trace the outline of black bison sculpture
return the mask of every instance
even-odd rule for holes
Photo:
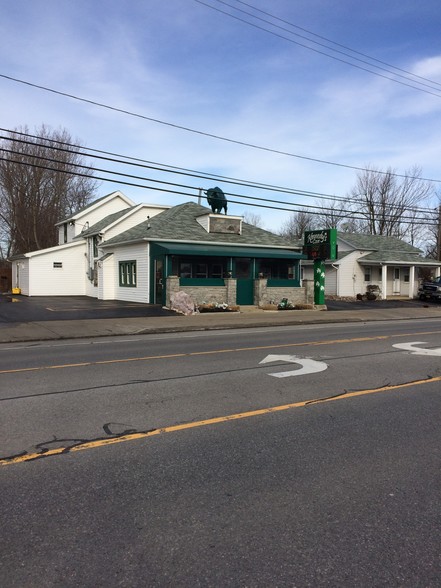
[[[220,188],[216,187],[208,190],[204,193],[206,194],[208,203],[211,207],[213,213],[220,214],[223,209],[227,215],[227,200],[223,192]]]

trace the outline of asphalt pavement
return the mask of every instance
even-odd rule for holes
[[[279,327],[294,325],[395,320],[441,318],[441,304],[406,299],[381,301],[327,301],[326,310],[298,310],[268,311],[243,306],[240,312],[226,312],[204,313],[187,316],[177,314],[158,305],[143,304],[118,301],[104,301],[83,296],[71,297],[32,297],[4,295],[0,296],[0,343],[5,343],[113,336],[224,329]]]

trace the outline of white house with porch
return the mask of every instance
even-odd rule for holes
[[[338,232],[338,260],[326,262],[325,292],[327,296],[348,297],[352,298],[365,294],[369,287],[375,287],[381,300],[396,296],[412,298],[417,297],[418,283],[429,275],[436,277],[441,274],[441,262],[424,257],[421,250],[397,238],[384,236],[358,234]],[[313,279],[312,262],[303,262],[303,279]]]

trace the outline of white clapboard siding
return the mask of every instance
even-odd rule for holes
[[[52,296],[85,295],[85,280],[86,264],[85,259],[86,246],[85,242],[79,242],[26,254],[29,258],[29,285],[27,295],[32,296]]]
[[[114,271],[113,280],[115,294],[114,298],[120,300],[144,303],[149,303],[149,267],[148,248],[147,243],[140,243],[132,245],[122,246],[117,248],[109,259],[113,259],[113,267]],[[121,287],[119,284],[119,261],[136,261],[137,271],[137,283],[136,287]],[[104,284],[107,285],[107,277],[104,277]],[[107,292],[103,292],[103,296],[107,296]],[[105,270],[107,270],[107,264],[105,266]]]

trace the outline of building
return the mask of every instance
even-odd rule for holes
[[[260,305],[272,302],[277,303],[286,298],[293,304],[311,302],[312,294],[300,281],[300,263],[304,257],[299,247],[272,233],[245,223],[240,216],[215,214],[208,208],[191,202],[172,207],[144,204],[136,205],[120,192],[115,192],[96,201],[58,224],[59,246],[13,257],[13,286],[19,288],[22,294],[31,296],[66,295],[86,295],[98,298],[170,305],[171,297],[178,291],[188,292],[196,303],[209,302],[226,303],[230,305]]]
[[[347,233],[338,233],[338,260],[331,262],[326,262],[326,269],[325,292],[327,296],[349,297],[354,298],[367,292],[368,288],[373,288],[382,299],[398,296],[413,298],[417,296],[418,285],[422,278],[428,274],[435,276],[441,275],[441,262],[424,257],[421,250],[397,238],[384,236]],[[303,278],[313,280],[312,262],[304,262],[303,269]]]

